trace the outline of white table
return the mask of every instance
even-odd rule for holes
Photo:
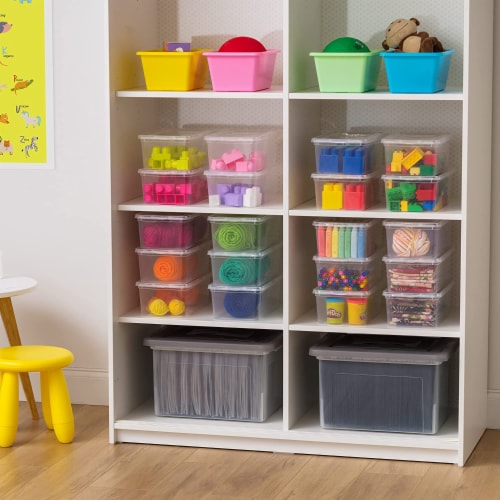
[[[30,292],[36,287],[37,283],[34,279],[27,277],[5,277],[0,279],[0,312],[10,345],[13,346],[21,345],[21,341],[12,303],[11,297],[24,294]],[[20,376],[26,398],[29,404],[33,419],[39,419],[38,412],[31,384],[28,373],[21,373]]]

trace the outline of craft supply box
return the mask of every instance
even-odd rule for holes
[[[389,175],[430,176],[434,176],[443,172],[449,168],[450,162],[450,145],[451,137],[447,135],[414,135],[394,134],[386,136],[381,139],[384,148],[385,166],[385,173]]]
[[[406,221],[384,220],[383,224],[386,233],[387,251],[389,257],[415,257],[437,258],[447,251],[451,245],[451,232],[452,226],[449,221]]]
[[[208,67],[206,58],[203,54],[204,49],[195,49],[185,52],[169,52],[161,50],[145,51],[136,52],[140,56],[147,90],[166,91],[188,91],[203,87],[206,81],[208,72]]]
[[[312,222],[316,232],[317,252],[318,257],[351,258],[366,258],[372,255],[375,251],[380,241],[378,234],[381,229],[378,222],[374,220],[365,222],[353,222],[323,221],[317,220]]]
[[[418,293],[437,293],[451,281],[452,261],[452,255],[453,251],[449,250],[446,254],[436,258],[427,258],[383,257],[386,266],[387,288],[389,292]]]
[[[266,199],[271,198],[274,191],[271,178],[266,171],[254,172],[232,172],[208,170],[203,173],[207,177],[209,201],[210,206],[224,206],[243,207],[250,208],[262,205]]]
[[[451,291],[454,283],[450,283],[443,289],[436,293],[413,293],[391,292],[385,289],[383,293],[386,301],[387,317],[388,325],[401,328],[408,327],[428,327],[432,328],[441,325],[443,321],[449,314],[451,303]]]
[[[144,134],[138,136],[141,143],[142,156],[144,169],[165,170],[191,170],[206,166],[208,163],[208,156],[206,144],[204,140],[204,132],[179,129],[172,129],[148,135]]]
[[[144,339],[144,345],[151,348],[153,355],[154,403],[155,415],[166,416],[263,422],[282,406],[282,334],[277,332],[241,330],[227,331],[211,329],[195,329]]]
[[[443,52],[410,53],[394,52],[391,51],[379,53],[383,57],[387,75],[389,91],[393,93],[434,93],[445,89],[452,55],[456,51],[452,50],[448,50]]]
[[[452,171],[447,171],[440,175],[427,177],[421,176],[416,177],[404,175],[382,175],[385,187],[386,208],[392,212],[413,212],[436,211],[441,209],[448,204],[449,194],[449,178]]]
[[[450,403],[449,393],[450,361],[459,343],[454,339],[438,339],[386,336],[378,338],[360,335],[330,335],[324,337],[318,345],[311,347],[310,354],[319,360],[320,425],[324,428],[431,434],[435,434],[448,416]]]
[[[197,313],[209,304],[209,298],[208,286],[211,277],[209,273],[199,278],[189,282],[183,283],[153,282],[137,282],[136,285],[139,292],[141,313],[156,316],[179,315],[189,316]],[[171,300],[177,300],[182,302],[182,304],[172,304]],[[181,309],[183,304],[184,310]]]
[[[277,244],[264,250],[251,252],[223,252],[211,250],[208,251],[211,261],[213,281],[214,285],[255,286],[260,286],[264,284],[282,273],[282,244]]]
[[[367,291],[339,291],[323,289],[316,287],[313,291],[316,298],[317,316],[317,322],[330,325],[363,325],[371,323],[381,310],[381,302],[380,289],[374,289]]]
[[[314,182],[315,186],[316,207],[319,209],[332,210],[365,210],[376,204],[379,200],[379,179],[378,174],[356,175],[330,174],[322,174],[314,173],[310,175]]]
[[[380,51],[372,51],[364,53],[342,53],[312,52],[310,54],[314,59],[319,88],[320,92],[350,92],[357,93],[369,91],[376,88],[380,70],[381,60],[379,56]]]
[[[209,215],[208,219],[211,225],[211,229],[213,248],[216,251],[229,251],[233,252],[252,251],[261,251],[281,240],[282,230],[281,221],[279,218],[271,216],[221,216]]]
[[[271,87],[277,54],[281,51],[272,49],[261,52],[205,52],[208,62],[213,91],[246,91],[250,92],[268,89]]]
[[[207,253],[211,243],[208,241],[197,246],[186,249],[159,249],[137,248],[136,252],[138,256],[139,264],[140,280],[147,282],[169,282],[177,283],[188,282],[204,274],[209,272],[209,258]]]
[[[144,203],[150,204],[153,203],[165,205],[191,205],[206,200],[208,196],[207,183],[205,176],[203,174],[203,168],[185,171],[167,170],[140,169],[139,174],[141,178]]]
[[[213,315],[215,319],[237,320],[254,320],[269,319],[272,313],[282,309],[282,277],[280,276],[260,286],[234,286],[209,284],[209,288],[211,292],[213,311]]]
[[[277,164],[278,154],[278,145],[281,140],[281,131],[262,127],[264,128],[245,128],[234,130],[225,130],[208,134],[204,137],[207,146],[210,170],[225,170],[251,173],[274,168]]]
[[[136,218],[138,226],[140,243],[141,248],[154,248],[185,249],[193,247],[201,243],[209,237],[209,224],[205,215],[194,215],[196,214],[184,215],[136,214]]]
[[[367,134],[343,133],[330,137],[315,137],[311,139],[315,149],[316,169],[316,173],[325,174],[365,175],[379,169],[382,163],[381,138],[382,134]]]
[[[381,263],[380,254],[375,254],[366,258],[338,258],[313,256],[316,267],[317,286],[322,289],[341,291],[367,291],[380,284],[381,273],[380,271]]]

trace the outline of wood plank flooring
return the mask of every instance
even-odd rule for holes
[[[402,500],[489,500],[500,499],[500,430],[487,430],[464,469],[453,465],[299,455],[132,444],[108,444],[108,408],[101,406],[74,405],[76,432],[74,443],[67,445],[59,444],[51,431],[46,430],[42,420],[32,421],[27,403],[21,403],[19,427],[15,445],[6,449],[0,448],[0,499],[77,500],[201,499],[214,500],[287,499]]]

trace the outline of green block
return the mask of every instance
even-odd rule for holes
[[[407,201],[414,200],[417,186],[416,183],[404,182],[403,182],[400,187],[402,191],[402,199]]]
[[[408,204],[408,211],[411,212],[422,212],[424,211],[422,206],[418,203],[414,202]]]
[[[395,187],[397,188],[392,188],[386,189],[386,194],[388,202],[389,201],[398,201],[398,202],[403,199],[403,193],[400,187]]]
[[[422,165],[420,168],[420,175],[427,176],[432,176],[434,175],[435,167],[431,165]]]
[[[392,201],[388,203],[388,207],[390,211],[395,212],[400,212],[401,210],[400,202],[398,201]]]

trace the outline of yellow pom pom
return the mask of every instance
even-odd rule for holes
[[[185,311],[185,303],[181,300],[177,299],[173,299],[169,302],[168,307],[172,315],[182,315]]]
[[[159,298],[153,297],[153,298],[149,300],[147,307],[148,311],[152,314],[157,316],[161,316],[165,315],[169,312],[169,308],[165,301]]]

